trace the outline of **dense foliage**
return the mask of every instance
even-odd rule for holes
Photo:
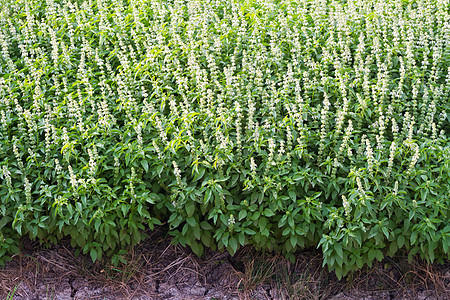
[[[228,250],[232,254],[245,244],[290,255],[300,248],[317,247],[323,251],[324,263],[339,276],[401,250],[428,260],[441,260],[450,256],[450,139],[450,5],[448,0],[241,0],[128,0],[1,0],[0,27],[0,264],[15,252],[21,235],[49,244],[69,236],[73,246],[97,260],[107,253],[117,263],[123,250],[142,241],[146,229],[167,222],[174,242],[189,246],[200,256],[206,247]]]

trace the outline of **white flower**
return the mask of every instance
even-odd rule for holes
[[[350,204],[347,199],[345,195],[342,195],[342,202],[346,216],[348,217],[350,214]]]
[[[414,168],[420,156],[420,150],[419,146],[415,143],[412,144],[412,149],[414,152],[414,153],[411,160],[410,164],[407,171],[407,174],[410,175]]]
[[[176,177],[177,182],[180,187],[182,185],[181,178],[182,180],[181,173],[181,172],[176,162],[174,161],[172,162],[174,169],[174,171],[173,171]]]
[[[399,194],[398,193],[398,181],[395,181],[393,193],[395,195]]]
[[[365,139],[366,149],[366,155],[368,164],[368,168],[369,172],[371,172],[373,171],[374,163],[374,159],[373,152],[370,141],[367,139]]]
[[[257,166],[255,162],[253,157],[251,157],[250,160],[250,169],[253,173],[254,171],[255,173]]]
[[[11,174],[6,165],[4,165],[3,164],[2,169],[3,176],[6,182],[9,189],[13,188],[12,187],[11,176],[10,176]]]
[[[68,167],[70,177],[70,181],[73,189],[76,194],[77,192],[78,185],[77,180],[76,175],[75,175],[71,166],[70,164]]]
[[[386,172],[386,177],[389,177],[391,173],[394,162],[395,153],[396,149],[396,143],[394,142],[392,142],[390,147],[390,151],[388,164],[388,168]]]
[[[94,176],[96,172],[97,165],[96,163],[96,159],[94,155],[92,150],[90,149],[88,149],[89,161],[89,174],[92,176]]]
[[[357,184],[359,192],[362,197],[365,197],[366,195],[366,194],[363,188],[361,181],[359,177],[356,177]]]
[[[229,228],[232,228],[235,223],[235,219],[233,215],[234,214],[231,214],[228,220],[227,224]]]

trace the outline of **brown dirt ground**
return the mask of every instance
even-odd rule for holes
[[[450,262],[446,262],[442,265],[428,265],[419,261],[408,262],[403,256],[393,259],[388,258],[370,268],[363,269],[339,281],[334,274],[323,269],[320,252],[313,250],[296,253],[296,263],[291,263],[279,255],[259,253],[250,248],[243,248],[233,258],[227,252],[209,251],[202,258],[198,258],[188,249],[170,244],[170,239],[165,236],[164,229],[160,228],[150,234],[149,238],[127,253],[126,257],[127,263],[117,267],[104,263],[93,263],[88,256],[80,255],[76,257],[69,241],[65,240],[50,249],[45,249],[35,242],[24,241],[21,252],[0,271],[0,299],[4,299],[14,291],[13,298],[18,300],[67,299],[133,299],[137,300],[154,299],[315,299],[350,300],[360,299],[373,300],[395,299],[446,300],[450,299]]]

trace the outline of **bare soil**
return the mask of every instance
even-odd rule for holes
[[[44,248],[35,242],[24,240],[21,252],[0,271],[0,299],[5,299],[9,295],[18,300],[65,299],[133,299],[137,300],[154,299],[315,299],[350,300],[359,299],[374,300],[395,299],[446,300],[450,299],[450,261],[440,265],[429,265],[419,261],[408,263],[405,257],[388,258],[372,267],[354,273],[339,281],[333,273],[322,268],[322,258],[318,251],[312,250],[296,253],[296,263],[291,263],[278,254],[264,254],[245,247],[232,258],[227,252],[209,251],[200,259],[188,249],[170,244],[170,237],[165,236],[164,227],[150,233],[149,238],[127,253],[125,263],[117,267],[105,262],[92,263],[89,256],[81,255],[77,256],[67,240],[49,249]]]

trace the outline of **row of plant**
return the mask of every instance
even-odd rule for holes
[[[106,254],[116,263],[127,248],[140,242],[154,225],[167,224],[174,243],[189,247],[200,256],[206,248],[225,249],[233,254],[241,247],[249,244],[263,251],[279,251],[292,259],[296,250],[315,246],[323,251],[324,263],[339,276],[401,251],[432,261],[446,259],[450,254],[449,206],[450,202],[450,8],[448,0],[358,0],[344,1],[310,0],[175,0],[171,1],[121,0],[3,0],[0,15],[0,264],[18,252],[19,237],[27,236],[49,245],[69,236],[73,246],[99,261]]]

